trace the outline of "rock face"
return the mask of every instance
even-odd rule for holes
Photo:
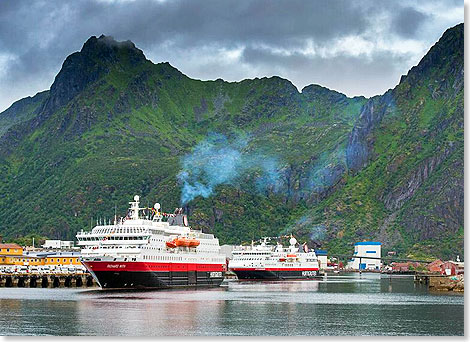
[[[364,187],[363,178],[367,177],[367,189],[378,219],[371,217],[367,219],[367,212],[351,215],[357,217],[357,224],[377,225],[381,228],[370,236],[385,241],[385,247],[392,249],[404,244],[402,234],[407,237],[410,244],[425,240],[428,245],[425,253],[432,254],[434,249],[444,249],[447,257],[452,256],[449,250],[463,252],[463,86],[462,82],[463,68],[463,24],[448,30],[417,66],[412,68],[406,77],[402,77],[399,85],[381,96],[370,99],[365,105],[349,137],[347,152],[347,169],[357,178],[350,185]],[[364,197],[358,191],[347,194],[337,194],[336,206],[343,206],[347,196]],[[445,248],[438,243],[447,240]],[[343,224],[349,220],[344,218]]]
[[[359,118],[354,127],[350,135],[346,154],[348,170],[355,171],[359,170],[367,164],[373,150],[373,140],[371,135],[379,126],[384,116],[389,113],[395,110],[393,92],[390,90],[384,94],[384,95],[370,99],[364,106],[361,111]]]
[[[75,231],[89,226],[90,218],[109,216],[116,203],[123,212],[129,196],[139,193],[144,201],[160,201],[168,208],[180,206],[182,184],[178,179],[184,157],[215,131],[231,146],[214,146],[227,155],[245,156],[245,170],[215,186],[210,197],[197,196],[185,206],[195,227],[216,233],[223,243],[237,243],[261,236],[295,231],[299,239],[315,241],[334,252],[349,252],[356,240],[380,238],[386,248],[406,253],[414,250],[438,256],[456,253],[463,255],[463,152],[463,30],[462,25],[448,30],[417,66],[411,69],[395,88],[370,99],[359,97],[352,98],[318,85],[307,86],[299,93],[293,83],[279,77],[256,79],[237,82],[192,80],[167,63],[153,64],[130,42],[116,42],[110,37],[91,37],[80,51],[67,57],[50,90],[17,102],[0,116],[0,124],[3,130],[0,140],[0,176],[6,181],[0,184],[0,221],[9,223],[0,230],[7,239],[22,236],[32,232],[50,237],[73,238]],[[266,172],[273,178],[266,182]]]
[[[23,99],[19,100],[14,103],[6,110],[0,115],[0,137],[4,134],[13,126],[21,123],[30,119],[38,114],[44,103],[44,102],[48,97],[49,91],[44,91],[39,93],[32,97],[27,97]]]
[[[447,291],[464,292],[464,275],[457,275],[459,276],[439,277],[430,277],[429,282],[429,286],[430,290],[439,291]]]

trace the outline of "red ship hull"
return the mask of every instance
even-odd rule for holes
[[[138,289],[183,287],[214,286],[219,286],[224,278],[225,268],[225,264],[172,263],[144,262],[127,262],[87,261],[83,261],[83,263],[103,289],[126,289],[133,288]]]

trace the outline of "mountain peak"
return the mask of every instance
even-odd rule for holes
[[[441,73],[444,69],[451,69],[451,74],[457,74],[461,72],[463,76],[464,58],[463,59],[464,50],[464,24],[462,23],[446,30],[438,41],[430,49],[417,65],[411,68],[406,76],[404,74],[401,78],[400,83],[402,83],[406,80],[412,84],[417,82],[424,77],[424,75],[435,70],[440,70]]]
[[[317,84],[306,85],[302,90],[302,95],[306,96],[310,101],[317,99],[327,99],[332,102],[339,102],[347,100],[347,96],[341,93],[319,85]]]
[[[80,52],[85,55],[91,57],[97,57],[114,62],[121,57],[127,56],[132,65],[133,64],[147,60],[146,59],[141,49],[138,49],[133,42],[129,40],[123,41],[117,41],[112,37],[103,34],[97,38],[96,36],[91,36],[84,44]]]
[[[64,62],[51,87],[51,92],[49,101],[45,104],[45,111],[46,115],[54,111],[67,103],[90,84],[109,72],[113,65],[122,64],[131,68],[147,61],[141,49],[139,49],[129,40],[121,42],[116,41],[113,37],[102,35],[100,37],[92,36],[85,42],[81,50],[68,56]]]

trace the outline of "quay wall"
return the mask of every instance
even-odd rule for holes
[[[464,292],[464,278],[463,274],[455,276],[447,276],[436,274],[416,274],[414,278],[416,282],[427,284],[430,290],[441,291],[447,291]]]
[[[0,287],[49,288],[55,288],[64,287],[71,288],[92,287],[97,286],[97,284],[93,277],[89,274],[10,274],[0,273]]]

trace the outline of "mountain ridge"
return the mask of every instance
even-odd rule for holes
[[[215,140],[208,140],[212,131],[221,134],[237,159],[233,159],[235,173],[230,175],[206,168],[199,169],[204,186],[211,186],[211,196],[198,195],[185,206],[195,227],[216,233],[225,243],[238,243],[257,237],[292,230],[302,239],[338,251],[350,249],[354,241],[366,238],[381,238],[387,249],[398,249],[405,254],[416,248],[428,256],[434,252],[418,244],[440,234],[449,239],[444,254],[460,252],[461,246],[451,246],[453,237],[463,237],[463,177],[451,172],[450,164],[458,171],[464,167],[458,164],[462,142],[459,137],[463,129],[463,75],[458,66],[463,57],[463,25],[448,29],[423,60],[427,67],[414,66],[395,88],[372,98],[350,97],[313,83],[300,91],[288,80],[279,77],[261,78],[236,82],[193,80],[167,63],[154,64],[130,41],[118,43],[106,36],[90,37],[81,50],[67,57],[50,90],[42,93],[33,111],[18,112],[22,121],[12,123],[0,139],[0,171],[6,182],[1,187],[0,207],[4,208],[0,221],[10,223],[0,230],[7,238],[15,239],[33,232],[42,236],[71,238],[74,231],[88,226],[90,218],[105,215],[115,203],[123,212],[127,197],[139,192],[144,200],[160,200],[170,206],[178,206],[183,184],[177,176],[185,167],[184,160],[202,146],[215,156],[225,149]],[[420,198],[431,188],[440,189],[452,173],[455,209],[447,198],[436,196],[451,206],[440,212]],[[439,152],[438,144],[432,142],[431,133],[437,141],[446,141],[453,135],[453,148]],[[412,191],[400,185],[403,179],[417,179]],[[428,81],[445,73],[452,76],[444,83]],[[424,209],[422,216],[403,214],[415,207]],[[435,116],[442,125],[425,133]],[[441,225],[439,217],[452,217],[453,224]],[[411,232],[417,248],[402,238]],[[351,202],[348,193],[355,194],[360,205]],[[27,202],[34,212],[23,209],[22,202]],[[422,232],[409,230],[413,222]],[[369,182],[378,175],[378,186]],[[409,151],[423,151],[410,158]],[[444,253],[437,247],[435,256]]]

